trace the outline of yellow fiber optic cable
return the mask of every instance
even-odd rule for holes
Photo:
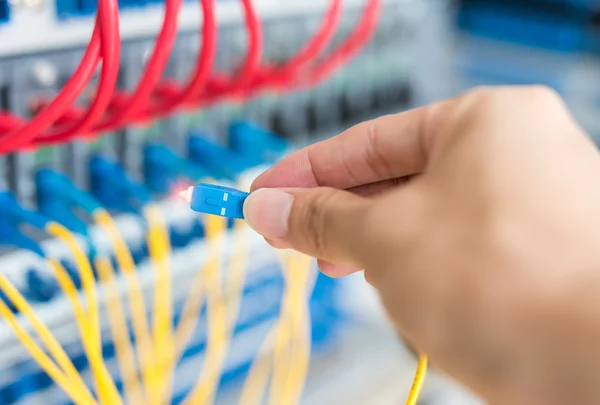
[[[157,206],[150,205],[143,211],[149,226],[147,241],[151,260],[156,272],[153,313],[154,317],[153,328],[153,341],[155,356],[157,377],[162,381],[166,378],[165,371],[173,361],[174,355],[174,344],[172,326],[173,311],[172,306],[171,276],[169,269],[170,244],[167,227]],[[160,384],[157,384],[156,403],[161,403]]]
[[[17,336],[24,346],[30,353],[33,359],[39,364],[41,368],[71,399],[76,405],[98,405],[95,399],[79,378],[80,381],[74,380],[65,374],[46,354],[35,342],[35,341],[18,322],[16,317],[4,302],[0,299],[0,316],[7,320]]]
[[[39,318],[23,296],[6,277],[0,274],[0,289],[19,311],[31,324],[38,335],[54,359],[71,383],[79,390],[83,390],[87,391],[87,396],[93,398],[72,362],[62,347],[44,323]],[[16,333],[18,331],[15,325],[19,326],[17,321],[14,325],[10,317],[5,314],[3,315],[11,324]],[[17,333],[19,338],[24,342],[19,333]],[[10,315],[14,315],[10,311]]]
[[[288,269],[291,287],[294,291],[290,294],[289,323],[292,339],[289,351],[291,359],[290,364],[279,363],[279,367],[284,370],[280,373],[284,375],[287,366],[287,377],[283,382],[283,387],[279,398],[274,396],[275,403],[296,404],[300,401],[307,375],[310,358],[311,342],[310,317],[308,290],[308,286],[311,273],[311,258],[301,254],[292,258]],[[275,375],[279,374],[276,362]]]
[[[102,357],[99,316],[96,284],[91,265],[86,255],[71,232],[63,226],[51,221],[45,228],[48,233],[64,241],[71,250],[82,281],[82,286],[87,302],[87,312],[85,313],[79,303],[76,289],[71,291],[65,290],[73,305],[80,330],[84,348],[88,357],[98,388],[101,402],[108,400],[115,404],[121,404],[120,395],[111,377],[107,370]],[[62,269],[63,273],[67,278],[62,280],[61,287],[74,287],[71,279],[57,262],[50,260],[52,267],[58,276]],[[77,318],[80,307],[80,318]]]
[[[308,299],[306,292],[310,271],[310,257],[298,254],[294,254],[289,257],[289,264],[283,267],[286,286],[285,291],[286,300],[283,305],[278,334],[281,334],[289,338],[279,338],[274,351],[274,367],[269,399],[269,404],[277,404],[281,403],[294,404],[291,397],[298,386],[303,386],[304,382],[302,370],[307,369],[310,355],[310,342],[305,341],[310,338],[307,333],[308,321],[304,316],[305,303]],[[303,381],[293,380],[295,378]]]
[[[103,361],[102,354],[97,345],[98,338],[94,335],[95,329],[89,324],[84,310],[80,303],[77,290],[71,278],[63,267],[55,260],[49,258],[49,264],[55,274],[58,284],[65,294],[71,303],[73,308],[76,322],[80,331],[82,344],[98,389],[98,396],[101,403],[106,403],[113,400],[116,404],[121,402],[119,394],[110,375]]]
[[[217,343],[218,347],[227,347],[231,339],[236,324],[242,298],[249,253],[246,230],[248,229],[244,221],[236,221],[233,233],[232,254],[230,255],[226,277],[225,290],[222,294],[227,303],[225,307],[226,313],[227,330],[225,342]],[[175,365],[183,354],[197,326],[205,294],[204,279],[204,272],[199,272],[192,282],[182,310],[182,314],[175,333],[175,339],[176,355],[174,361]],[[220,362],[215,367],[210,377],[217,381],[209,382],[206,385],[218,384],[224,362]],[[214,242],[209,240],[209,245]]]
[[[416,405],[420,394],[425,377],[428,365],[428,358],[424,355],[420,355],[419,357],[417,369],[411,389],[407,400],[405,405]]]
[[[159,379],[156,375],[155,368],[154,351],[152,345],[152,340],[149,329],[148,321],[146,317],[146,306],[143,295],[140,282],[137,274],[136,267],[128,247],[109,214],[104,210],[97,210],[94,214],[94,218],[99,227],[105,231],[110,238],[113,244],[116,258],[120,269],[125,277],[128,301],[131,312],[132,323],[135,341],[136,351],[146,394],[147,396],[157,387]]]
[[[115,282],[114,270],[110,261],[104,257],[98,257],[95,261],[99,279],[105,287],[107,292],[107,306],[108,318],[115,349],[116,357],[122,380],[125,399],[125,403],[134,405],[146,403],[142,390],[141,382],[139,381],[135,355],[130,338],[123,305]]]
[[[207,325],[208,335],[203,369],[194,387],[182,403],[186,405],[207,405],[212,398],[216,389],[214,382],[217,373],[226,357],[226,341],[227,327],[225,306],[223,302],[220,272],[222,247],[222,239],[216,243],[215,254],[212,254],[205,270],[205,277],[207,301]],[[213,241],[221,235],[225,228],[225,220],[217,216],[206,216],[206,232],[208,241]]]
[[[263,395],[268,383],[270,374],[275,363],[282,364],[282,357],[289,345],[292,338],[292,330],[289,326],[289,315],[291,303],[290,300],[290,289],[294,286],[302,286],[301,278],[304,272],[300,269],[296,269],[290,270],[290,265],[294,259],[294,255],[288,254],[281,254],[282,270],[284,277],[285,286],[282,305],[280,315],[278,321],[273,325],[261,347],[255,360],[248,374],[240,399],[240,405],[257,405],[261,403]],[[281,378],[286,376],[280,372],[280,377],[273,383],[281,385]],[[298,292],[297,296],[301,297],[307,293]],[[305,257],[308,266],[311,258]],[[293,283],[289,278],[294,277]],[[292,366],[289,363],[287,367]]]

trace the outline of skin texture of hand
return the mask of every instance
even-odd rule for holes
[[[276,247],[290,247],[319,258],[322,271],[337,278],[361,268],[378,292],[399,333],[430,358],[433,363],[495,405],[600,404],[600,165],[600,157],[594,145],[574,121],[559,96],[544,87],[478,88],[461,96],[426,107],[362,123],[333,138],[294,153],[257,178],[244,208],[249,224]]]

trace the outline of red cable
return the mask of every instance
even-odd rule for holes
[[[166,0],[166,6],[165,15],[162,27],[157,39],[155,47],[146,69],[136,88],[123,107],[117,110],[107,119],[94,127],[92,132],[99,133],[106,131],[114,130],[124,125],[130,121],[138,117],[143,116],[143,112],[148,106],[150,96],[157,84],[167,63],[176,38],[178,17],[182,2],[182,0]]]
[[[217,26],[214,17],[214,0],[202,0],[202,9],[204,17],[202,51],[199,53],[194,76],[183,90],[171,83],[164,83],[155,89],[166,64],[175,39],[177,27],[177,17],[182,0],[167,0],[165,18],[150,62],[132,97],[122,93],[115,93],[109,109],[114,114],[93,128],[94,132],[109,130],[126,124],[134,119],[150,118],[171,113],[178,105],[205,102],[213,102],[226,95],[236,95],[274,84],[279,87],[289,87],[305,66],[321,53],[331,40],[341,16],[341,0],[332,0],[321,27],[308,44],[282,67],[260,66],[262,47],[262,27],[250,0],[242,0],[247,28],[249,45],[240,73],[234,78],[225,74],[216,74],[209,78],[216,51]],[[62,142],[84,129],[89,129],[107,107],[116,82],[120,42],[114,38],[118,38],[118,18],[112,19],[109,10],[116,0],[101,0],[94,34],[79,67],[55,100],[26,126],[17,132],[0,138],[7,141],[0,144],[0,154],[24,146],[39,133],[36,128],[47,128],[59,119],[59,128],[63,128],[63,133],[57,130],[37,140],[36,145]],[[322,81],[359,51],[374,32],[382,0],[369,0],[360,22],[343,44],[314,68],[301,77],[303,85],[311,85]],[[91,60],[98,64],[100,46],[102,50],[103,66],[99,89],[92,105],[85,115],[73,111],[61,118],[81,92],[93,74],[95,67],[90,68],[88,64]],[[6,132],[23,122],[20,118],[0,113],[0,132]],[[165,98],[149,104],[152,94]],[[71,122],[71,129],[64,129]]]
[[[34,138],[49,127],[64,114],[77,98],[90,80],[98,64],[100,56],[101,40],[101,27],[100,16],[97,16],[95,26],[91,40],[81,61],[75,72],[57,96],[43,111],[38,114],[30,121],[16,130],[14,130],[0,137],[0,154],[4,154],[20,148],[26,145]],[[7,128],[9,123],[6,116],[0,117],[0,127]],[[102,0],[112,3],[116,3],[116,0]]]
[[[313,86],[321,82],[327,78],[336,70],[345,64],[357,54],[359,53],[366,44],[370,40],[376,29],[379,18],[382,5],[382,0],[369,0],[365,8],[362,19],[343,44],[333,51],[327,58],[308,73],[302,84],[304,85]]]
[[[262,26],[256,12],[251,0],[242,0],[246,25],[246,29],[248,36],[248,46],[244,62],[237,76],[232,79],[230,75],[219,73],[215,74],[207,84],[206,92],[198,99],[193,104],[199,105],[209,104],[228,95],[238,95],[238,92],[243,91],[252,81],[260,66],[263,44],[263,37]]]
[[[110,11],[109,15],[104,15],[101,22],[102,24],[103,40],[102,45],[102,70],[98,89],[95,98],[87,112],[78,116],[75,114],[69,114],[70,119],[65,119],[62,125],[52,131],[39,137],[35,141],[36,144],[42,145],[50,143],[57,143],[63,140],[67,140],[76,136],[84,133],[101,118],[103,114],[109,106],[117,83],[120,65],[120,52],[121,48],[118,13],[118,9]],[[104,14],[103,7],[100,12]],[[117,19],[112,17],[116,15]]]
[[[210,77],[216,55],[218,29],[215,14],[215,0],[201,0],[203,20],[203,25],[201,33],[202,48],[198,55],[195,69],[192,78],[186,86],[182,89],[172,83],[166,83],[159,85],[156,92],[158,97],[157,103],[152,105],[147,114],[155,116],[163,116],[167,115],[183,104],[200,96],[206,85]]]
[[[330,5],[317,32],[309,42],[290,60],[280,67],[272,66],[268,66],[264,67],[257,77],[253,84],[253,88],[264,86],[270,83],[276,83],[281,84],[281,82],[289,83],[294,77],[298,73],[323,52],[323,51],[330,43],[336,31],[341,19],[342,11],[342,0],[331,0]]]

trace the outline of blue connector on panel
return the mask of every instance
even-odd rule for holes
[[[557,16],[522,10],[513,7],[497,4],[473,4],[464,6],[460,14],[459,23],[462,28],[472,34],[479,36],[536,47],[554,50],[559,52],[570,53],[583,50],[586,38],[585,23],[581,21],[575,21]]]
[[[85,236],[88,236],[87,224],[83,221],[73,212],[73,208],[77,207],[91,215],[95,211],[101,207],[100,203],[87,193],[77,188],[68,177],[60,173],[50,169],[42,169],[36,175],[36,179],[38,206],[41,212],[65,226],[71,230]]]
[[[10,20],[10,4],[8,0],[0,0],[0,24],[7,22]]]
[[[146,183],[150,190],[158,194],[166,194],[172,191],[173,187],[177,185],[177,179],[182,178],[195,182],[211,177],[209,170],[198,164],[190,161],[178,155],[170,149],[162,145],[155,144],[146,146],[144,153],[144,168]]]
[[[234,121],[230,126],[228,131],[229,143],[232,149],[246,160],[250,165],[255,166],[266,163],[273,163],[283,155],[289,147],[288,143],[285,140],[270,132],[246,121]]]
[[[236,189],[215,185],[207,184],[200,184],[189,188],[186,198],[190,204],[192,210],[203,213],[221,216],[229,218],[240,219],[244,219],[243,210],[244,202],[248,196],[250,194]]]
[[[58,291],[58,286],[55,280],[42,274],[34,269],[28,270],[26,275],[27,289],[27,296],[31,299],[40,302],[48,302],[55,296]]]
[[[92,158],[90,162],[91,183],[92,193],[101,204],[105,207],[119,211],[133,213],[139,213],[143,206],[151,202],[151,197],[149,191],[142,185],[136,182],[127,175],[123,167],[117,162],[106,157],[97,155]]]
[[[38,206],[40,212],[74,232],[82,236],[85,240],[89,250],[88,252],[89,258],[93,260],[96,255],[95,247],[88,230],[88,224],[77,215],[75,214],[74,209],[79,208],[91,216],[96,210],[101,208],[100,203],[94,199],[91,195],[76,187],[68,177],[60,173],[50,169],[42,169],[36,175],[37,196]]]
[[[21,224],[28,224],[38,229],[44,230],[49,221],[47,218],[33,211],[27,210],[19,204],[13,194],[9,192],[0,192],[0,244],[17,247],[31,251],[43,258],[45,254],[38,242],[23,234],[19,228]]]
[[[224,146],[215,143],[207,139],[201,135],[191,135],[188,139],[188,153],[189,159],[207,168],[213,175],[213,177],[234,180],[245,170],[251,166],[245,158]]]

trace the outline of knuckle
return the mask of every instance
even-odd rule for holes
[[[331,205],[335,205],[335,197],[336,193],[332,190],[322,189],[318,192],[310,192],[306,193],[306,202],[301,205],[301,211],[298,216],[301,223],[298,227],[300,231],[300,235],[298,235],[311,251],[315,252],[316,255],[320,255],[327,251],[329,242],[327,237],[330,220]]]

